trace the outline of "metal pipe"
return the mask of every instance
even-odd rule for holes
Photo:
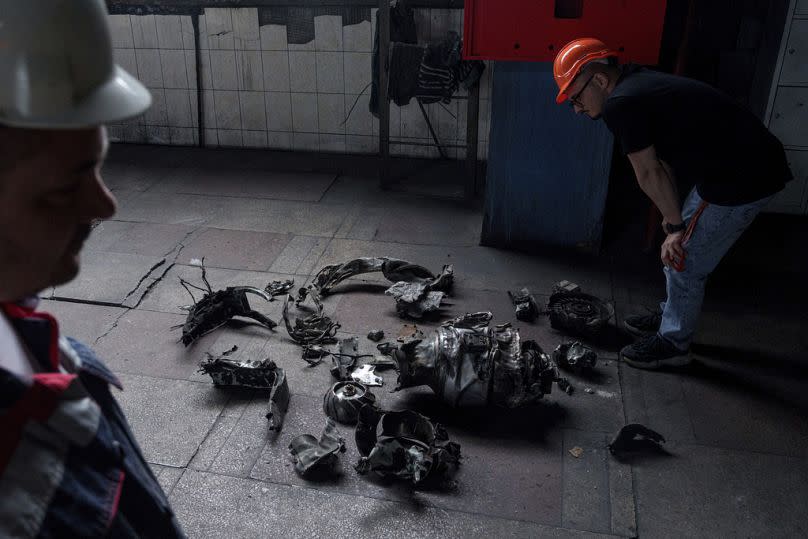
[[[195,66],[196,78],[197,100],[198,147],[205,147],[204,112],[203,101],[202,78],[201,59],[199,13],[194,13],[191,18],[194,35],[195,49]]]

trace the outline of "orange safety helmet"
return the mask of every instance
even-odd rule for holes
[[[617,53],[608,47],[601,41],[595,38],[581,38],[572,41],[565,45],[556,55],[553,66],[554,77],[559,89],[559,93],[556,99],[557,104],[564,102],[567,98],[566,90],[586,63],[594,60],[617,56]]]

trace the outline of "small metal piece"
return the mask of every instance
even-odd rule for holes
[[[265,288],[265,292],[269,294],[273,298],[280,295],[287,294],[294,286],[294,279],[284,280],[285,281],[278,280],[274,280],[269,283]]]
[[[360,383],[355,381],[342,381],[336,383],[325,393],[323,401],[323,410],[326,415],[338,422],[346,424],[356,424],[358,418],[359,410],[364,404],[374,404],[376,401],[376,397],[367,387]]]
[[[564,391],[567,395],[572,395],[574,391],[574,386],[565,378],[560,378],[557,380],[557,384],[560,390]]]
[[[217,358],[208,353],[208,359],[200,365],[199,372],[209,374],[217,387],[244,387],[263,390],[269,390],[269,402],[266,417],[269,421],[269,429],[278,432],[281,428],[290,402],[290,393],[287,380],[284,371],[268,358],[261,361],[237,361],[227,357],[238,349],[234,347]]]
[[[332,419],[328,418],[323,432],[319,440],[309,433],[294,438],[291,442],[289,448],[297,473],[307,479],[332,477],[338,474],[338,454],[345,451],[345,443]]]
[[[527,288],[522,288],[516,295],[509,291],[508,294],[513,304],[514,304],[516,317],[519,320],[531,322],[535,320],[539,314],[539,309],[534,296],[530,292]]]
[[[581,292],[581,289],[579,285],[575,283],[566,280],[562,280],[553,286],[552,293],[561,292]]]
[[[384,382],[383,378],[375,374],[375,365],[363,364],[351,372],[351,378],[356,381],[369,386],[382,386]]]
[[[372,341],[377,342],[381,341],[384,337],[384,331],[379,329],[380,330],[373,330],[368,333],[367,338]]]
[[[560,368],[576,372],[581,372],[593,369],[596,364],[598,357],[596,353],[591,349],[579,342],[575,341],[561,344],[553,351],[553,359]]]
[[[619,431],[615,438],[608,446],[611,453],[618,457],[625,453],[643,451],[649,451],[665,453],[667,452],[659,445],[666,442],[665,438],[660,434],[641,424],[628,424]]]

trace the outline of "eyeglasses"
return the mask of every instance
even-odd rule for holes
[[[573,96],[569,97],[570,106],[574,108],[576,105],[583,108],[583,104],[579,99],[582,94],[593,78],[595,76],[593,75],[589,77],[589,78],[582,88]]]

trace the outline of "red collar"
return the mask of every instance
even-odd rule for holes
[[[47,313],[34,311],[34,308],[28,307],[15,303],[0,302],[0,307],[7,316],[12,320],[24,321],[33,319],[38,320],[44,320],[48,323],[50,331],[48,353],[48,357],[51,367],[54,371],[58,371],[59,365],[59,347],[58,343],[59,337],[58,323],[54,317]]]

